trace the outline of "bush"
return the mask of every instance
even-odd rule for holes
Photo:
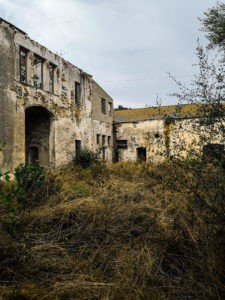
[[[73,160],[75,165],[77,165],[83,168],[87,168],[91,166],[94,163],[98,162],[99,158],[99,157],[98,153],[87,149],[83,149],[77,154],[76,155]]]
[[[31,164],[27,165],[23,164],[20,164],[20,165],[16,167],[14,174],[17,181],[25,190],[34,190],[38,189],[43,186],[43,185],[45,181],[45,173],[44,168],[39,166],[35,164]]]
[[[8,171],[4,173],[0,172],[0,206],[1,216],[3,217],[4,221],[5,222],[10,223],[14,223],[17,219],[15,213],[16,203],[19,203],[23,195],[23,193],[19,185],[15,183],[11,181],[10,182],[11,178]]]
[[[49,172],[46,173],[45,169],[35,164],[31,164],[27,165],[25,164],[21,164],[16,167],[14,174],[18,185],[23,189],[24,196],[21,202],[31,202],[39,200],[46,198],[50,195],[54,194],[59,191],[61,187],[59,182],[54,175]]]

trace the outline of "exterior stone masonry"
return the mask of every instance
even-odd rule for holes
[[[83,71],[29,38],[24,32],[0,18],[0,169],[4,171],[13,170],[18,164],[38,160],[41,165],[56,167],[68,163],[76,152],[83,148],[91,149],[98,152],[105,161],[112,161],[112,143],[113,99],[93,80],[92,76]],[[101,106],[103,100],[105,107]]]
[[[210,126],[206,126],[201,120],[205,118],[205,114],[199,113],[199,105],[167,106],[113,111],[113,100],[94,80],[91,76],[41,45],[29,38],[27,34],[5,20],[0,19],[0,171],[13,171],[19,163],[30,163],[39,161],[40,165],[55,167],[66,165],[82,149],[87,149],[98,152],[101,159],[111,162],[125,160],[148,161],[158,162],[168,157],[175,156],[178,152],[181,157],[189,156],[196,153],[202,154],[205,146],[210,145],[216,149],[220,149],[224,154],[224,136],[219,125],[212,137]],[[223,119],[221,125],[225,124]]]

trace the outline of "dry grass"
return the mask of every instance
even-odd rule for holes
[[[86,170],[71,168],[59,170],[57,175],[63,183],[62,191],[57,196],[51,196],[47,202],[35,207],[18,211],[20,223],[16,225],[3,224],[0,243],[0,296],[4,299],[105,299],[153,299],[225,299],[224,279],[225,255],[225,232],[224,211],[222,199],[224,195],[225,173],[223,168],[209,165],[191,165],[176,162],[158,165],[126,163],[104,166],[93,166]]]

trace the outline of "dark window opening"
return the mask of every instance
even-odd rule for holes
[[[112,113],[112,103],[109,103],[109,109],[108,107],[109,111],[109,114],[111,117]]]
[[[100,144],[100,134],[97,134],[96,139],[96,143],[99,144]]]
[[[112,145],[111,144],[111,136],[108,136],[108,146]]]
[[[138,147],[140,148],[137,148],[137,161],[140,162],[145,162],[146,160],[146,148],[142,147]]]
[[[117,145],[117,149],[127,149],[128,148],[127,145],[127,140],[118,140],[116,141]]]
[[[20,48],[20,82],[25,83],[27,83],[27,50],[23,49],[25,48]]]
[[[75,140],[75,155],[79,155],[81,151],[81,140]]]
[[[102,149],[102,159],[104,163],[106,160],[106,149],[104,146]]]
[[[54,69],[55,69],[54,65],[50,64],[49,65],[49,92],[53,94],[54,92]]]
[[[80,103],[81,90],[80,83],[79,83],[75,81],[75,104],[79,105]]]
[[[160,137],[159,133],[156,133],[154,134],[155,138],[159,138]]]
[[[34,75],[33,77],[34,87],[39,89],[43,89],[43,61],[40,57],[35,55],[34,58]]]
[[[104,114],[106,114],[106,101],[103,97],[101,100],[101,112]]]
[[[106,141],[106,136],[104,135],[102,135],[102,145],[104,148]]]
[[[208,144],[203,146],[203,157],[205,158],[214,159],[212,158],[221,159],[225,156],[224,145],[222,144]]]

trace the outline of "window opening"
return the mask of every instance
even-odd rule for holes
[[[49,92],[53,94],[54,92],[54,69],[55,69],[54,65],[50,64],[49,65]]]
[[[40,57],[35,55],[34,58],[34,75],[33,77],[34,87],[39,89],[43,89],[43,61]]]
[[[96,139],[96,143],[99,144],[100,144],[100,134],[97,134]]]
[[[109,114],[111,117],[112,113],[112,103],[109,103],[108,110],[109,108]]]
[[[75,140],[75,155],[79,155],[81,151],[81,140]]]
[[[118,140],[116,141],[117,145],[117,149],[127,149],[128,148],[127,144],[127,140]]]
[[[20,82],[25,83],[27,83],[27,50],[23,49],[25,48],[20,48]]]
[[[106,114],[106,101],[103,97],[101,100],[101,112],[104,114]]]
[[[215,158],[220,160],[221,159],[222,159],[225,154],[224,147],[224,145],[222,144],[208,144],[203,146],[203,157],[206,158],[212,159]]]
[[[79,105],[80,103],[80,98],[81,92],[80,83],[79,83],[75,81],[75,104]]]
[[[104,148],[106,141],[106,136],[104,135],[102,135],[102,145]]]

